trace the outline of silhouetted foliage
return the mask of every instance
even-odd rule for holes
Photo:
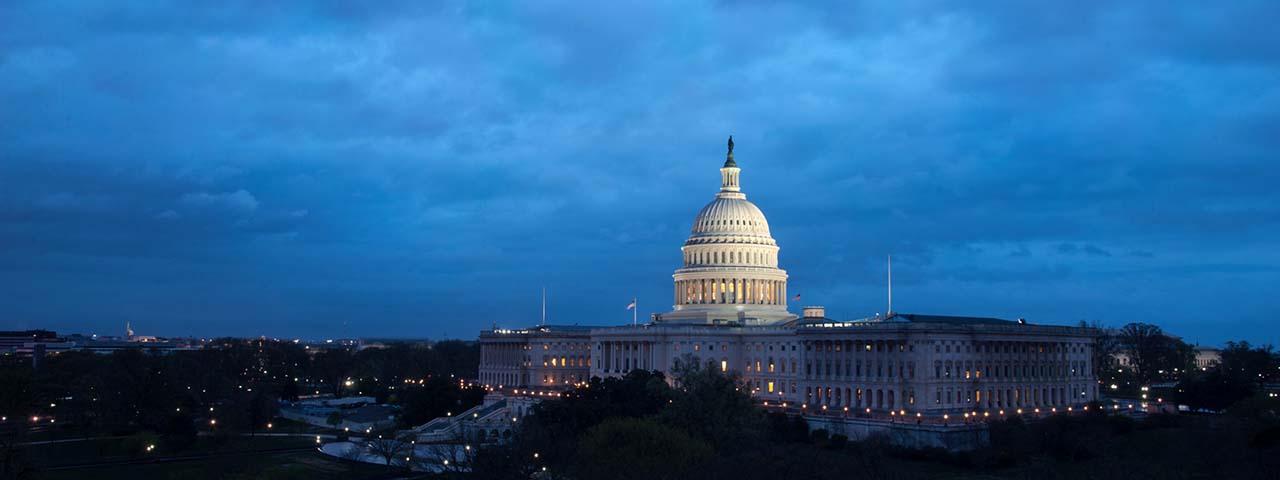
[[[1145,384],[1159,380],[1176,378],[1176,372],[1184,372],[1192,368],[1194,361],[1193,347],[1174,337],[1165,334],[1159,326],[1142,323],[1131,323],[1124,326],[1116,336],[1121,351],[1129,355],[1132,367],[1139,381]]]
[[[607,420],[585,432],[580,444],[579,457],[574,463],[573,471],[580,478],[649,479],[672,479],[687,478],[689,472],[696,471],[714,452],[707,443],[692,437],[683,430],[651,419],[627,418],[620,417]]]
[[[308,349],[289,341],[226,339],[220,339],[199,350],[160,353],[141,349],[128,349],[105,355],[73,351],[48,356],[40,370],[33,371],[29,363],[9,362],[0,366],[0,411],[11,418],[56,416],[58,428],[116,435],[156,435],[161,451],[181,451],[194,443],[199,429],[208,430],[215,443],[238,433],[258,433],[278,414],[279,399],[294,399],[317,391],[340,394],[361,393],[389,400],[394,393],[414,400],[419,379],[439,378],[428,395],[448,399],[461,410],[481,402],[483,390],[462,388],[456,380],[475,371],[479,348],[473,344],[451,341],[428,346],[424,344],[392,344],[387,348],[356,352],[346,347]],[[433,406],[419,408],[421,402],[410,402],[403,411],[413,418],[429,419],[436,414]],[[346,378],[361,379],[359,386],[346,387]]]
[[[485,394],[484,389],[479,387],[461,388],[456,380],[446,377],[434,376],[419,384],[412,384],[402,387],[398,400],[402,407],[399,424],[405,428],[425,423],[435,418],[444,416],[448,413],[459,413],[481,403]]]

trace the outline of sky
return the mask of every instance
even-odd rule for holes
[[[886,310],[886,255],[893,255],[895,311],[1026,319],[1036,324],[1153,322],[1191,342],[1214,346],[1230,339],[1280,344],[1280,43],[1274,33],[1280,5],[1275,1],[983,2],[666,2],[154,2],[17,0],[0,4],[0,329],[47,328],[63,333],[122,334],[127,321],[140,335],[473,338],[483,328],[530,326],[540,321],[542,287],[546,288],[549,323],[599,325],[630,323],[625,306],[636,297],[642,314],[671,310],[671,278],[695,214],[717,193],[726,137],[732,133],[744,191],[766,214],[793,292],[838,320],[868,316]]]

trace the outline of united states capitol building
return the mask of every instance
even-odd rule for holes
[[[892,313],[851,321],[826,319],[823,307],[804,307],[799,315],[788,310],[787,272],[779,266],[779,249],[763,212],[745,197],[730,138],[728,155],[720,170],[720,188],[711,201],[698,212],[673,277],[673,307],[669,312],[653,314],[645,324],[613,327],[541,326],[511,330],[495,328],[480,333],[482,356],[479,380],[497,392],[546,393],[566,389],[595,377],[621,376],[634,369],[657,370],[669,374],[692,361],[704,367],[739,373],[758,401],[809,408],[938,415],[960,412],[1075,408],[1098,397],[1091,361],[1095,334],[1091,329],[979,317]]]

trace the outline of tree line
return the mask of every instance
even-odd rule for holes
[[[1136,398],[1142,395],[1141,387],[1159,384],[1174,384],[1173,389],[1159,389],[1179,404],[1186,405],[1194,411],[1220,412],[1237,403],[1265,394],[1265,386],[1280,381],[1280,354],[1270,345],[1253,345],[1246,341],[1228,342],[1219,352],[1219,362],[1202,367],[1196,364],[1195,347],[1174,336],[1166,334],[1159,326],[1142,323],[1130,323],[1118,329],[1109,329],[1094,325],[1100,334],[1095,347],[1095,373],[1103,385],[1104,394]],[[1129,358],[1127,365],[1116,362],[1117,353]]]
[[[430,344],[391,343],[385,348],[312,348],[286,341],[219,338],[202,349],[161,353],[134,348],[105,355],[74,351],[48,356],[38,370],[33,368],[30,359],[0,358],[0,413],[6,420],[0,423],[2,465],[21,453],[16,445],[31,432],[50,429],[73,430],[86,436],[152,434],[158,437],[157,448],[167,452],[178,452],[194,443],[198,429],[216,437],[263,431],[276,415],[281,402],[316,394],[373,396],[377,401],[401,405],[400,426],[411,426],[479,403],[484,395],[482,388],[462,386],[459,379],[476,377],[480,348],[471,342],[447,341]]]

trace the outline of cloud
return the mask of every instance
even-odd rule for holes
[[[1055,248],[1059,254],[1070,255],[1080,254],[1093,256],[1110,257],[1111,253],[1101,248],[1094,245],[1079,245],[1071,243],[1062,243]]]
[[[239,212],[248,213],[257,210],[259,204],[256,198],[250,193],[242,189],[233,192],[212,194],[207,192],[198,192],[188,193],[181,196],[180,202],[186,205],[201,208],[221,208]]]
[[[1100,318],[1128,311],[1166,318],[1168,330],[1219,341],[1224,330],[1203,328],[1201,318],[1230,300],[1242,325],[1263,325],[1278,305],[1244,288],[1204,292],[1230,274],[1251,286],[1276,283],[1274,271],[1199,270],[1196,265],[1280,264],[1270,240],[1280,235],[1280,195],[1274,187],[1280,143],[1280,48],[1268,40],[1276,3],[1089,2],[1031,7],[1014,2],[935,6],[908,2],[734,2],[607,5],[381,2],[377,6],[234,2],[211,7],[179,3],[147,6],[18,1],[0,19],[0,205],[0,280],[29,289],[0,293],[0,309],[60,329],[82,330],[144,315],[172,318],[174,331],[329,336],[356,318],[373,334],[473,336],[488,317],[533,322],[543,284],[559,319],[608,322],[620,298],[640,297],[660,311],[691,219],[716,190],[724,137],[734,133],[744,189],[768,216],[793,288],[836,311],[873,312],[881,304],[884,254],[900,258],[904,305],[940,313],[1018,316],[1071,323],[1096,304]],[[60,302],[49,292],[76,292],[77,303]],[[1185,282],[1152,272],[1187,271]]]

